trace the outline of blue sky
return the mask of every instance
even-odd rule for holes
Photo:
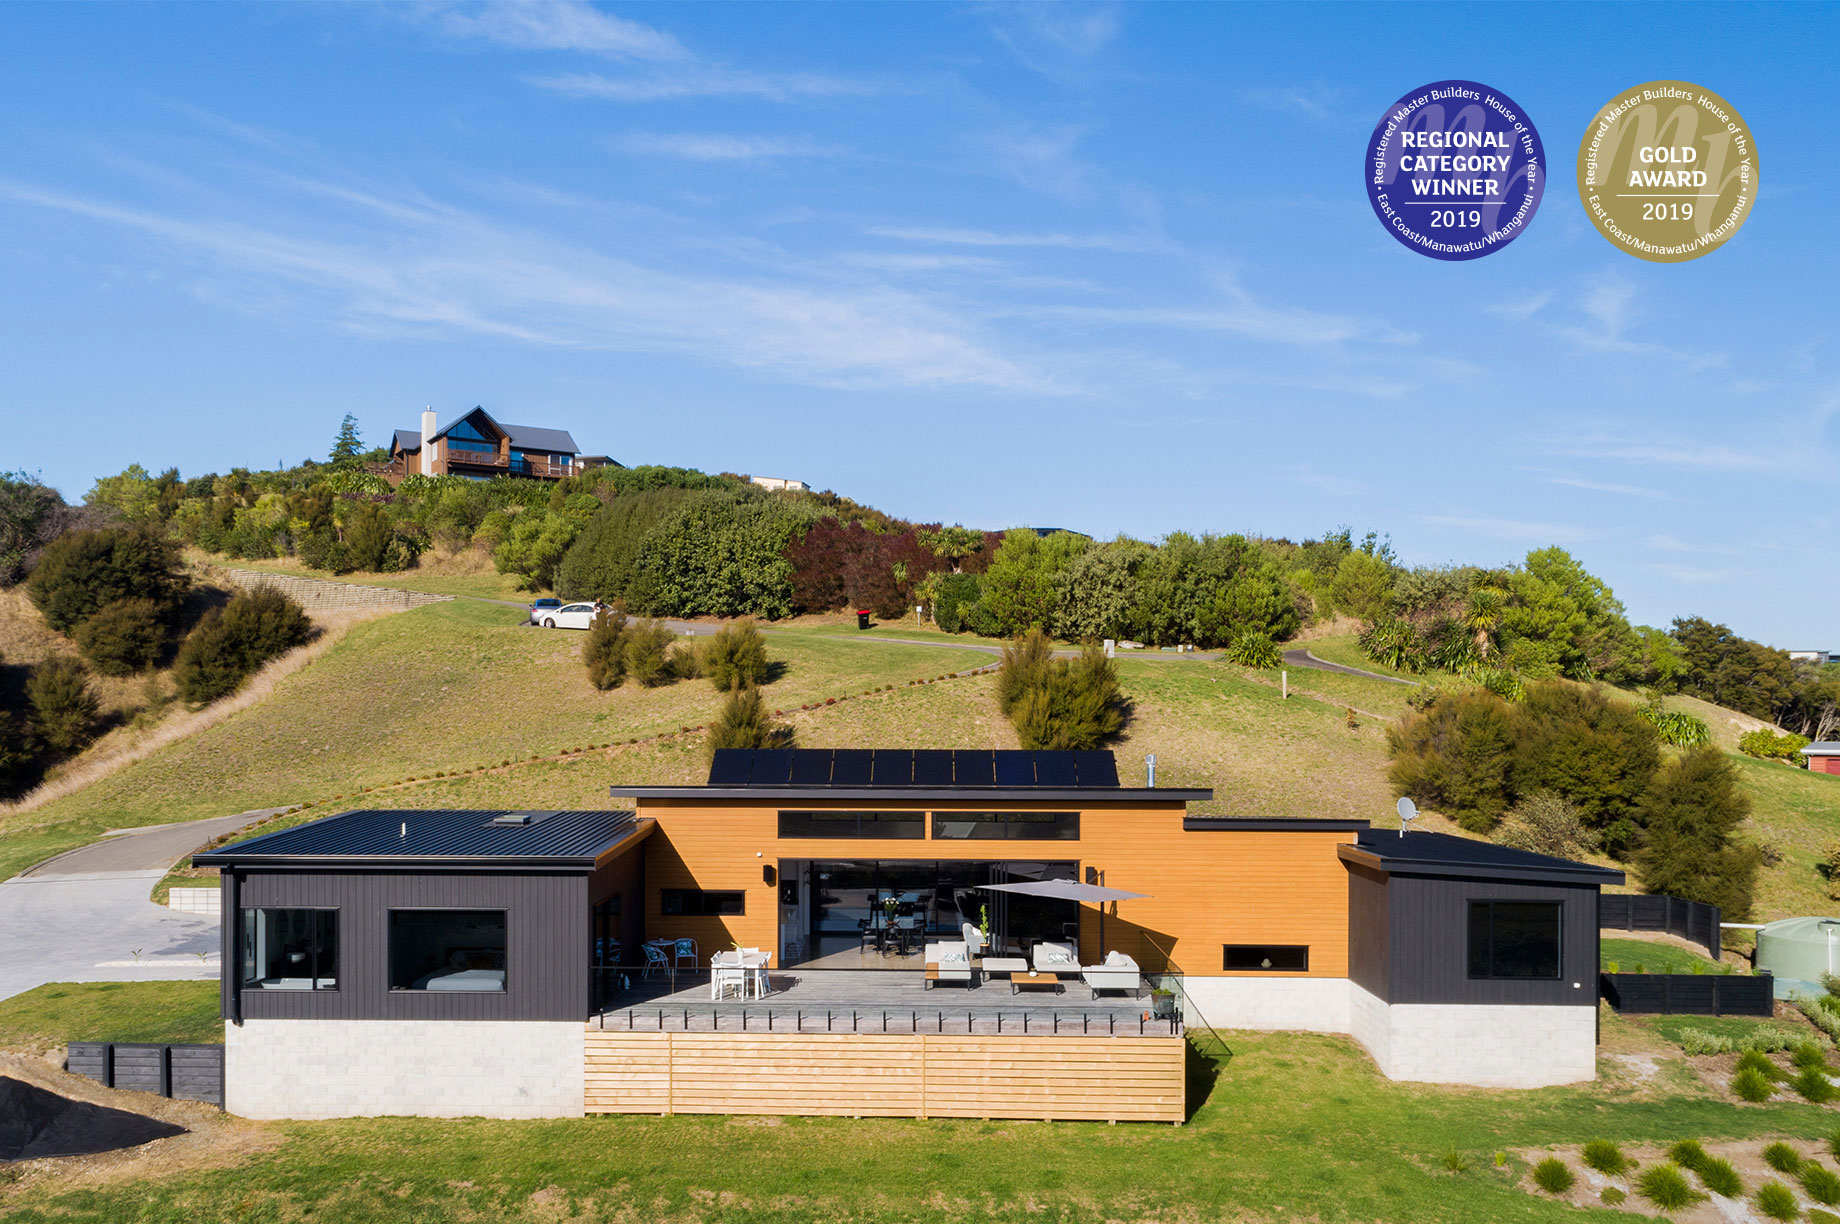
[[[1840,30],[1834,7],[726,5],[124,6],[0,5],[0,363],[1,467],[36,469],[72,497],[131,462],[194,473],[322,455],[345,411],[377,442],[433,404],[445,417],[478,402],[514,423],[559,425],[618,459],[798,477],[909,517],[1156,536],[1173,529],[1313,536],[1342,524],[1389,533],[1404,560],[1502,562],[1559,543],[1608,580],[1639,622],[1700,613],[1779,646],[1840,648],[1840,351],[1833,311],[1835,159],[1824,73]],[[1756,133],[1762,186],[1753,218],[1722,250],[1687,264],[1648,264],[1618,253],[1587,224],[1574,187],[1577,144],[1595,110],[1624,87],[1666,77],[1719,91]],[[1501,253],[1463,264],[1429,260],[1398,245],[1373,217],[1361,182],[1367,134],[1390,102],[1444,77],[1481,80],[1512,95],[1540,127],[1553,178],[1531,228]]]

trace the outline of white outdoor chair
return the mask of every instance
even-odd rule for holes
[[[742,953],[737,952],[719,952],[711,957],[711,1001],[719,1001],[732,990],[739,997],[745,999],[749,995],[748,974],[744,966]]]
[[[981,930],[971,922],[963,922],[961,926],[961,933],[970,954],[974,958],[982,955],[985,947],[985,943]]]
[[[1134,958],[1117,950],[1107,954],[1100,964],[1081,968],[1081,977],[1096,996],[1101,990],[1115,990],[1128,991],[1134,998],[1141,990],[1141,970]]]
[[[929,988],[932,982],[958,982],[969,988],[973,983],[974,978],[968,946],[963,940],[925,944],[925,967],[931,977],[923,980],[923,988]]]
[[[1069,945],[1043,941],[1033,947],[1032,966],[1038,972],[1045,971],[1060,974],[1072,974],[1079,971],[1078,961],[1072,949]]]

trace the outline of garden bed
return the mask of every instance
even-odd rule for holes
[[[1736,1177],[1735,1194],[1715,1194],[1706,1185],[1709,1179],[1718,1185],[1718,1173],[1702,1173],[1678,1164],[1669,1144],[1625,1144],[1618,1149],[1629,1165],[1619,1173],[1608,1173],[1586,1161],[1586,1145],[1515,1151],[1529,1166],[1519,1185],[1536,1197],[1556,1199],[1581,1208],[1612,1209],[1651,1218],[1664,1218],[1681,1224],[1728,1224],[1732,1221],[1783,1218],[1840,1223],[1840,1169],[1829,1145],[1805,1140],[1742,1140],[1703,1143],[1699,1149],[1709,1162],[1723,1162]],[[1693,1199],[1688,1204],[1663,1207],[1643,1193],[1644,1183],[1658,1169],[1673,1169]],[[1557,1193],[1541,1188],[1534,1179],[1543,1162],[1559,1161],[1571,1176],[1569,1188]],[[1794,1206],[1794,1216],[1774,1217],[1766,1213],[1757,1199],[1760,1193],[1780,1199],[1785,1192]],[[1784,1151],[1793,1155],[1795,1166],[1782,1159]],[[1780,1186],[1782,1191],[1764,1191],[1764,1186]],[[1663,1172],[1660,1181],[1674,1180]]]

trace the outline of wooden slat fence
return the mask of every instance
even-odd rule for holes
[[[1768,1017],[1773,1014],[1773,976],[1765,972],[1754,976],[1717,974],[1643,974],[1605,973],[1600,975],[1602,996],[1616,1011],[1633,1014],[1744,1015]]]
[[[1720,959],[1720,932],[1721,912],[1719,907],[1667,895],[1605,894],[1599,898],[1599,930],[1664,931],[1703,945],[1714,960]]]
[[[71,1042],[67,1048],[66,1069],[116,1089],[148,1092],[176,1099],[203,1101],[221,1106],[223,1101],[223,1046],[215,1044],[179,1045],[135,1043]]]
[[[629,1032],[592,1029],[587,1030],[586,1107],[588,1113],[700,1113],[856,1116],[1006,1118],[1180,1123],[1186,1118],[1185,1043],[1182,1037],[1041,1037],[881,1033],[875,1034]]]

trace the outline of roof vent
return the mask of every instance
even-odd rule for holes
[[[514,811],[500,813],[492,818],[490,824],[496,826],[524,827],[536,824],[556,813],[550,811]]]

